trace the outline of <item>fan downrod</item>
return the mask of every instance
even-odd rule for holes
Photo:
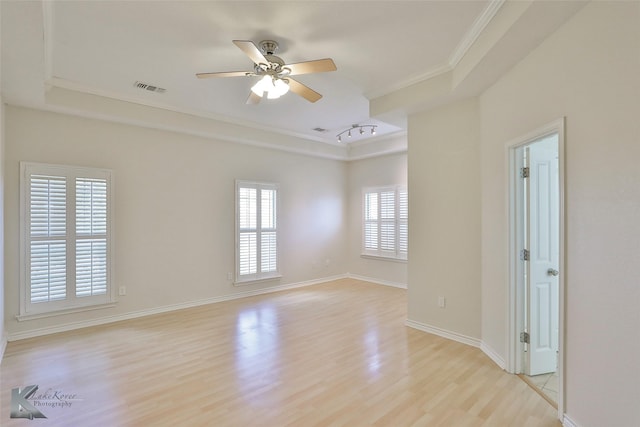
[[[277,42],[272,40],[264,40],[259,43],[259,46],[264,55],[273,55],[279,48],[279,46]]]

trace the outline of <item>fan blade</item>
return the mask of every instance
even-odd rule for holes
[[[270,64],[258,48],[252,41],[238,40],[233,40],[233,43],[238,47],[256,64]]]
[[[250,91],[250,94],[248,98],[247,99],[246,104],[257,104],[261,101],[262,97],[258,95],[257,95],[252,91]]]
[[[288,78],[290,90],[295,93],[313,103],[319,100],[323,96],[310,88],[303,84],[291,78]]]
[[[254,75],[254,73],[246,71],[235,71],[231,72],[223,72],[201,73],[197,73],[196,76],[201,79],[205,78],[222,77],[233,77],[246,76],[250,76]]]
[[[313,73],[322,72],[328,72],[338,70],[336,66],[332,59],[328,58],[325,59],[315,60],[296,63],[290,64],[285,65],[284,68],[288,68],[292,71],[288,75],[296,75]]]

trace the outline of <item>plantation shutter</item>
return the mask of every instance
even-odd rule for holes
[[[276,184],[257,183],[238,181],[237,185],[237,276],[236,281],[241,282],[273,277],[278,275],[277,188]]]
[[[408,247],[408,195],[406,189],[395,187],[385,187],[387,188],[366,189],[364,193],[363,208],[363,255],[368,255],[387,258],[407,259]]]
[[[399,203],[398,210],[398,254],[400,258],[407,259],[408,253],[408,193],[406,189],[399,189],[398,194]]]
[[[30,198],[29,227],[30,243],[29,247],[30,257],[30,303],[37,303],[65,299],[66,295],[66,272],[67,268],[66,237],[66,178],[58,176],[30,175]]]
[[[395,191],[384,191],[380,193],[380,249],[384,252],[391,252],[395,253],[396,249],[396,223],[395,212],[396,208],[395,199]]]
[[[21,254],[21,265],[26,266],[21,273],[21,297],[20,316],[25,316],[111,302],[109,246],[110,225],[109,190],[111,172],[104,170],[29,163],[21,163],[21,203],[24,208],[22,215],[25,226],[22,230],[24,248]]]
[[[274,272],[277,270],[277,245],[276,222],[276,189],[261,189],[261,253],[261,273]]]
[[[365,202],[364,225],[364,244],[365,250],[372,250],[377,251],[378,247],[378,192],[369,192],[365,194]]]
[[[96,179],[76,178],[76,296],[83,297],[103,294],[107,293],[107,182],[103,179]]]

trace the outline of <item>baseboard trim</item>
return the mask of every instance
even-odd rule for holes
[[[562,421],[562,425],[565,427],[580,427],[576,422],[572,420],[565,414],[564,415]]]
[[[348,278],[345,274],[334,276],[294,283],[247,291],[240,292],[228,295],[164,306],[116,315],[108,316],[95,319],[68,323],[51,327],[42,328],[21,332],[12,333],[5,337],[7,341],[14,341],[84,328],[87,327],[96,326],[158,314],[194,307],[222,302],[259,295],[272,293],[310,286],[336,280]]]
[[[407,289],[407,284],[403,283],[396,282],[383,280],[364,276],[359,275],[355,274],[347,273],[347,278],[364,281],[376,284],[403,289]]]
[[[408,319],[407,319],[404,324],[412,328],[416,329],[448,339],[478,348],[482,347],[481,346],[481,342],[479,339],[471,337],[451,331]]]
[[[481,351],[486,355],[503,370],[506,370],[506,363],[504,359],[492,348],[483,341],[482,340],[480,347]]]

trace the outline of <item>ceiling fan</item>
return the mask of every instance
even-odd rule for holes
[[[257,104],[266,95],[268,99],[278,98],[290,90],[295,93],[313,103],[321,99],[322,95],[289,76],[337,70],[335,63],[330,58],[287,64],[279,57],[274,55],[278,48],[278,43],[269,39],[259,42],[260,48],[251,41],[241,40],[233,40],[234,44],[242,50],[254,63],[254,71],[241,71],[202,73],[195,74],[199,78],[254,76],[262,77],[259,82],[254,85],[246,102],[248,104]]]

